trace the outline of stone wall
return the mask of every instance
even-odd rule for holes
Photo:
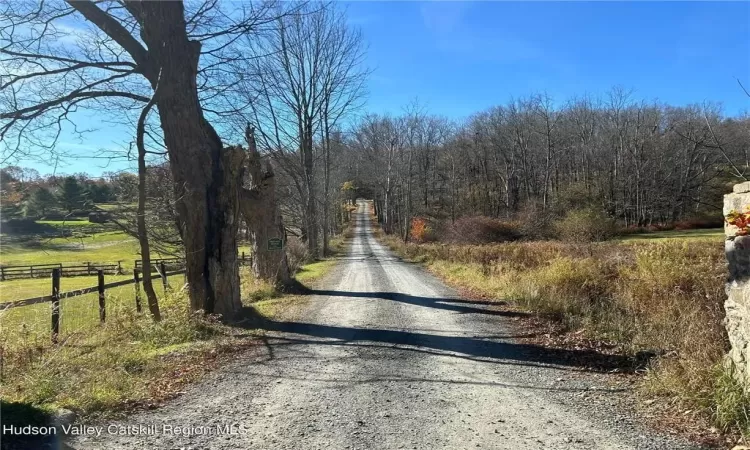
[[[725,310],[726,314],[725,323],[731,346],[729,357],[735,368],[737,377],[750,387],[750,235],[742,235],[746,232],[733,225],[725,224],[725,247],[729,268],[729,278],[726,288],[727,298],[725,302]],[[723,211],[725,218],[734,211],[743,213],[750,211],[750,182],[744,182],[734,186],[732,193],[725,195]]]

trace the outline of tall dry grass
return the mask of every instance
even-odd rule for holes
[[[404,257],[426,263],[432,270],[452,284],[472,289],[494,298],[506,300],[559,321],[572,330],[582,331],[590,337],[616,343],[627,353],[646,351],[659,355],[649,367],[643,387],[652,395],[664,395],[682,404],[701,409],[713,418],[716,425],[725,430],[736,429],[748,434],[750,397],[734,384],[722,361],[728,345],[722,322],[723,317],[724,285],[728,271],[722,245],[718,242],[677,240],[657,242],[569,244],[558,242],[524,242],[483,245],[405,244],[397,239],[385,238],[389,245]]]

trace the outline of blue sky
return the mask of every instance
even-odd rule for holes
[[[598,95],[618,84],[634,89],[637,97],[647,99],[656,98],[677,105],[709,100],[723,102],[727,113],[734,114],[750,106],[734,77],[750,82],[750,3],[683,2],[444,2],[410,3],[362,2],[349,5],[351,21],[361,27],[370,44],[369,61],[376,69],[370,84],[371,94],[368,109],[397,111],[411,98],[417,96],[435,112],[449,116],[463,116],[518,96],[544,90],[558,100],[587,92]]]
[[[364,111],[397,114],[410,102],[417,98],[431,112],[458,119],[513,98],[544,91],[561,102],[575,95],[602,94],[616,84],[633,90],[637,99],[657,99],[676,106],[707,101],[723,103],[725,114],[734,115],[750,109],[750,102],[736,82],[737,77],[750,89],[750,2],[444,2],[429,2],[355,2],[346,4],[351,25],[360,27],[369,46],[366,63],[374,70],[368,85],[369,95]],[[63,138],[70,150],[84,156],[94,148],[112,147],[129,136],[128,130],[101,127],[82,142]],[[100,161],[82,159],[63,162],[57,172],[87,171],[93,174],[129,167],[127,163],[114,163],[105,167]],[[32,166],[44,173],[53,170],[49,165],[28,162],[21,165]],[[91,127],[94,119],[82,119]]]

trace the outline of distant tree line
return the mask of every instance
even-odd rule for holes
[[[92,177],[84,173],[72,175],[41,175],[34,169],[12,166],[8,166],[0,169],[0,195],[2,199],[2,213],[4,218],[58,218],[85,215],[94,210],[96,204],[117,202],[124,203],[133,203],[137,196],[137,180],[135,175],[129,172],[107,173],[100,177]]]
[[[642,227],[696,218],[712,218],[715,227],[721,225],[721,198],[734,181],[747,179],[750,150],[750,117],[723,117],[715,105],[674,106],[637,101],[631,93],[616,87],[602,98],[580,97],[557,103],[546,94],[532,95],[478,113],[459,123],[427,113],[422,107],[412,106],[401,116],[366,115],[344,140],[346,176],[376,200],[379,218],[387,231],[399,232],[408,238],[410,220],[417,215],[441,222],[452,222],[463,216],[484,216],[540,222],[574,209],[594,209],[618,221],[621,226]]]

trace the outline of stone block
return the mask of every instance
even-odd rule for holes
[[[726,288],[727,298],[724,305],[726,314],[724,322],[728,335],[731,347],[728,358],[736,370],[736,377],[750,388],[750,236],[737,236],[738,228],[725,223],[725,251],[728,264],[729,276]],[[744,212],[750,204],[750,182],[744,182],[734,186],[733,193],[724,196],[724,216],[733,210]]]

